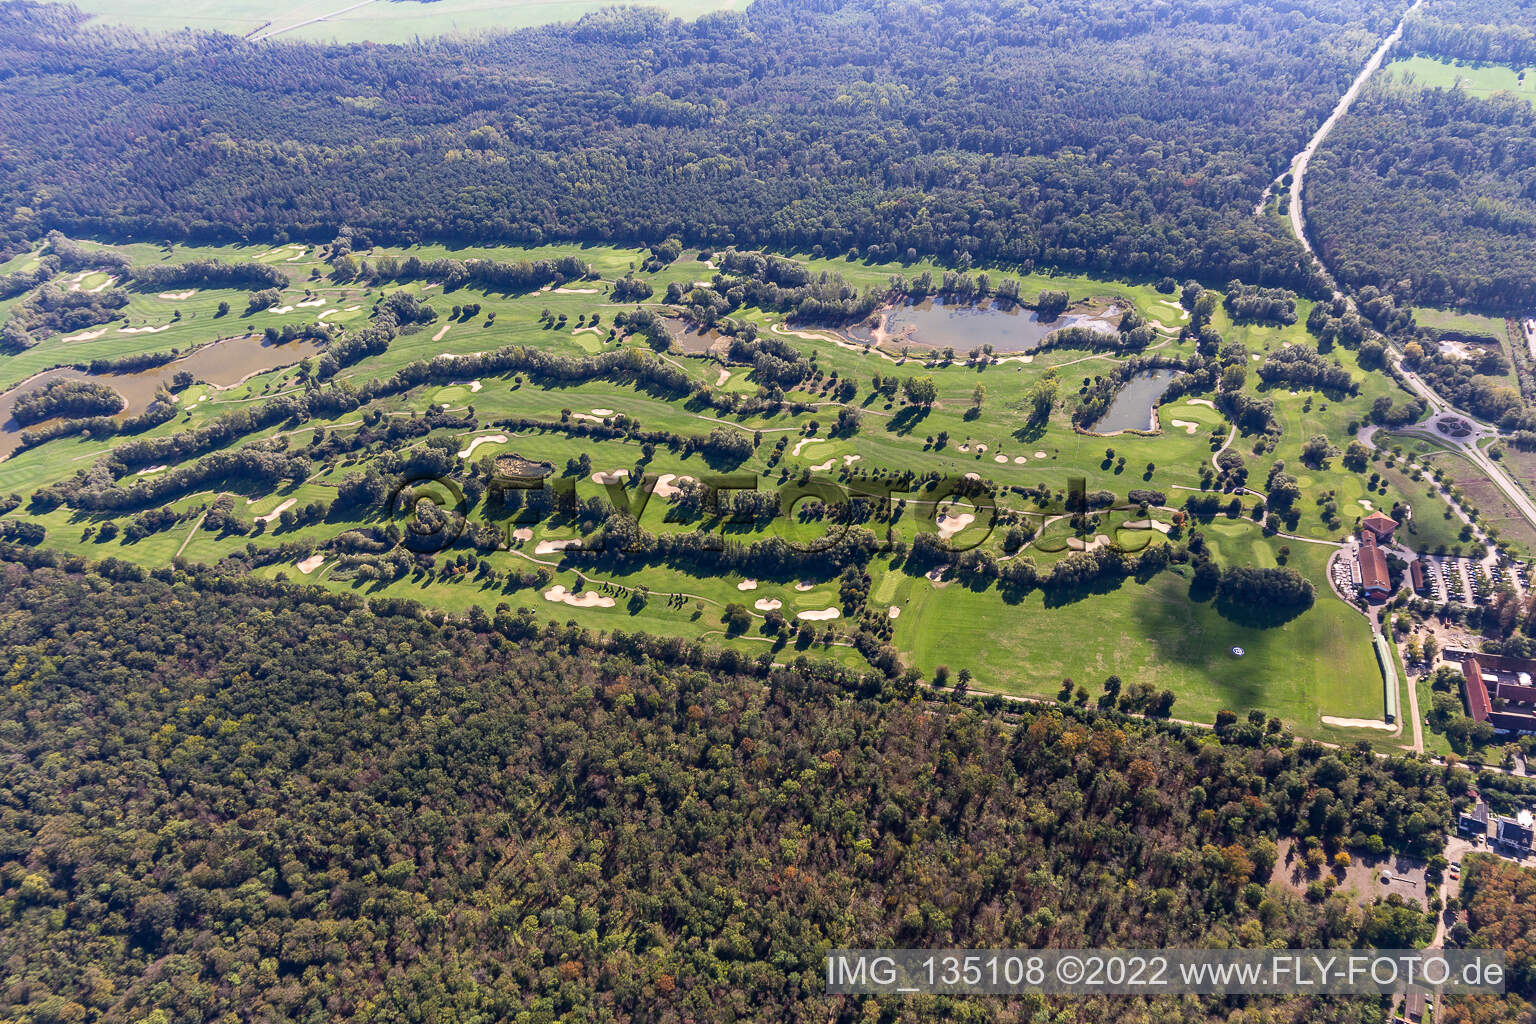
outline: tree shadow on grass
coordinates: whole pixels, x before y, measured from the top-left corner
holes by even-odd
[[[903,436],[909,434],[926,418],[930,411],[927,407],[909,405],[904,407],[891,418],[887,425],[887,431]]]
[[[1271,629],[1280,627],[1297,618],[1312,607],[1315,602],[1302,605],[1288,605],[1272,603],[1259,606],[1243,604],[1218,596],[1213,607],[1222,617],[1235,624],[1252,629]]]

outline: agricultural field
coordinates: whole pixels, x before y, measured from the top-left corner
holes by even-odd
[[[1413,311],[1415,321],[1418,326],[1468,337],[1487,338],[1502,345],[1505,335],[1504,321],[1498,318],[1472,313],[1428,307],[1415,307]]]
[[[1486,98],[1498,95],[1518,96],[1536,104],[1536,68],[1516,68],[1501,64],[1476,61],[1441,59],[1420,55],[1393,61],[1384,67],[1384,73],[1394,81],[1426,88],[1460,89],[1470,96]]]
[[[420,37],[506,31],[557,22],[575,21],[587,14],[615,6],[602,0],[367,0],[280,0],[274,3],[233,0],[229,3],[200,0],[170,8],[143,0],[81,0],[75,5],[101,22],[160,32],[189,28],[243,36],[339,42],[405,43]],[[638,5],[660,9],[675,17],[690,19],[718,10],[740,9],[745,0],[658,0]]]
[[[1291,326],[1234,323],[1220,303],[1209,313],[1229,363],[1247,368],[1243,391],[1273,408],[1269,430],[1239,430],[1217,406],[1210,385],[1145,400],[1134,430],[1096,434],[1074,418],[1095,395],[1128,396],[1151,364],[1203,366],[1180,296],[1140,282],[987,270],[988,289],[1018,290],[1018,306],[960,305],[942,345],[884,334],[896,290],[939,268],[798,255],[773,269],[875,309],[856,331],[771,306],[771,288],[719,315],[705,311],[711,296],[765,286],[740,268],[724,274],[718,253],[655,253],[605,246],[337,251],[313,245],[197,247],[72,243],[74,260],[111,266],[62,271],[45,287],[124,300],[104,324],[33,336],[31,346],[0,357],[0,412],[65,372],[128,398],[114,425],[56,419],[1,429],[0,495],[15,495],[3,519],[43,526],[46,547],[96,560],[112,557],[151,568],[181,560],[381,599],[407,598],[450,611],[520,609],[549,621],[727,644],[783,662],[801,656],[967,679],[972,691],[1054,699],[1068,678],[1097,698],[1111,675],[1138,692],[1172,691],[1174,717],[1209,723],[1221,709],[1276,715],[1303,735],[1390,745],[1379,733],[1331,727],[1322,718],[1379,718],[1382,686],[1365,617],[1332,593],[1323,568],[1334,549],[1370,511],[1412,503],[1416,522],[1433,527],[1448,510],[1380,452],[1364,473],[1344,468],[1342,452],[1304,453],[1310,437],[1350,438],[1379,397],[1406,397],[1342,346],[1331,351],[1356,393],[1261,382],[1257,371],[1282,345],[1310,346],[1304,299]],[[777,518],[738,504],[710,505],[691,481],[743,474],[765,491],[812,481],[862,492],[899,482],[895,504],[857,503],[854,524],[829,524],[829,506],[810,499]],[[1057,292],[1073,324],[1111,325],[1130,310],[1147,324],[1139,350],[1079,339],[1022,348],[964,349],[967,332],[1029,327],[1041,292]],[[1293,569],[1315,586],[1315,601],[1292,614],[1233,606],[1194,571],[1202,559],[1222,568]],[[512,456],[544,464],[576,499],[535,514],[487,488]],[[187,274],[211,260],[286,281],[262,306],[245,287],[137,287],[137,267]],[[415,551],[396,500],[408,480],[467,525],[441,550]],[[433,278],[428,268],[517,267],[544,282],[504,286]],[[1272,471],[1292,475],[1300,496],[1283,522],[1261,508]],[[644,544],[612,541],[611,506],[628,502]],[[166,358],[175,360],[133,373],[87,372],[93,359]],[[0,266],[0,274],[26,273],[55,256],[43,247]],[[1115,541],[1132,569],[1095,574],[1115,560],[1089,555]],[[1112,496],[1119,512],[1070,505],[1071,493]],[[874,548],[850,568],[841,540],[867,536]],[[775,536],[800,551],[766,563],[757,552]],[[460,493],[428,494],[441,478]]]

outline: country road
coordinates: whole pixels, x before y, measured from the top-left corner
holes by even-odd
[[[1307,237],[1303,207],[1303,185],[1310,159],[1332,129],[1348,110],[1372,74],[1379,69],[1386,55],[1402,36],[1407,20],[1425,1],[1415,0],[1399,20],[1394,29],[1376,49],[1327,119],[1322,123],[1305,148],[1295,156],[1291,165],[1292,184],[1289,215],[1292,231],[1308,253],[1316,258],[1319,272],[1337,297],[1343,293]],[[1498,433],[1497,429],[1459,410],[1403,366],[1401,350],[1391,339],[1386,339],[1393,367],[1408,388],[1427,402],[1434,416],[1455,410],[1481,430],[1466,442],[1444,438],[1483,472],[1532,528],[1536,528],[1536,504],[1504,470],[1487,457],[1477,443],[1481,436]],[[1536,357],[1536,320],[1525,325],[1527,339]],[[1353,298],[1349,298],[1349,307],[1354,308]]]
[[[1293,159],[1290,169],[1292,179],[1289,215],[1293,232],[1310,255],[1317,256],[1306,234],[1302,203],[1304,178],[1312,155],[1355,100],[1369,78],[1381,65],[1387,53],[1402,36],[1407,18],[1423,4],[1424,0],[1415,0],[1414,4],[1406,11],[1392,32],[1383,40],[1329,116],[1322,124],[1304,149]],[[1319,265],[1328,284],[1338,293],[1337,285],[1319,259]]]
[[[335,17],[374,3],[377,0],[361,0],[345,7],[278,28],[258,32],[250,37],[252,41],[260,41],[272,38],[281,34]]]

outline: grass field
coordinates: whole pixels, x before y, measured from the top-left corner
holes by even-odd
[[[1429,88],[1463,89],[1468,95],[1486,98],[1496,95],[1512,95],[1536,103],[1536,68],[1517,69],[1506,65],[1481,62],[1439,60],[1424,55],[1391,61],[1384,70],[1397,82]]]
[[[1505,325],[1502,319],[1477,314],[1423,307],[1414,307],[1413,312],[1415,321],[1419,326],[1477,337],[1486,337],[1501,345],[1505,339]]]
[[[1364,475],[1346,471],[1338,458],[1304,467],[1300,446],[1316,432],[1342,443],[1392,381],[1361,369],[1348,349],[1332,353],[1359,383],[1359,395],[1332,398],[1308,389],[1262,388],[1255,372],[1265,353],[1287,343],[1312,344],[1304,328],[1234,324],[1218,309],[1214,325],[1253,356],[1247,387],[1272,400],[1281,432],[1272,440],[1238,436],[1234,443],[1257,490],[1280,459],[1303,488],[1295,539],[1265,535],[1247,516],[1196,523],[1220,564],[1272,567],[1286,560],[1314,580],[1320,597],[1309,612],[1266,628],[1234,621],[1209,601],[1192,600],[1181,569],[1072,600],[1047,601],[1038,590],[1014,604],[993,588],[973,592],[961,581],[939,586],[878,556],[871,564],[870,610],[897,609],[891,640],[905,661],[926,674],[941,664],[973,671],[977,688],[1053,697],[1066,675],[1096,692],[1108,674],[1176,691],[1175,717],[1209,721],[1220,709],[1274,713],[1305,735],[1340,741],[1385,739],[1324,726],[1320,716],[1379,717],[1381,683],[1363,616],[1333,597],[1322,574],[1329,548],[1371,509],[1411,500],[1424,527],[1436,527],[1445,511],[1419,483],[1377,461]],[[319,431],[347,435],[369,417],[410,417],[432,406],[474,411],[474,431],[441,428],[406,444],[450,443],[459,452],[501,420],[628,417],[647,428],[700,437],[718,426],[762,434],[755,454],[739,467],[770,487],[809,471],[839,477],[855,470],[979,475],[998,484],[1003,506],[1019,503],[1008,486],[1064,489],[1074,476],[1122,496],[1135,487],[1162,490],[1175,507],[1194,491],[1231,426],[1203,395],[1180,396],[1161,407],[1159,434],[1102,437],[1073,430],[1069,416],[1080,392],[1119,364],[1116,355],[1063,349],[977,366],[869,353],[822,330],[783,333],[782,314],[739,308],[730,317],[783,339],[811,359],[826,383],[785,395],[802,406],[754,414],[730,413],[609,379],[575,383],[492,375],[472,382],[446,377],[345,413],[276,425],[232,441],[230,450],[262,442],[301,451]],[[433,305],[440,318],[396,335],[387,351],[340,370],[335,382],[356,387],[425,361],[519,345],[575,356],[644,343],[608,334],[619,306],[607,294],[614,280],[637,269],[644,253],[608,246],[407,250],[418,256],[509,260],[579,255],[600,279],[527,294],[493,294],[467,288],[446,295],[433,282],[337,283],[315,248],[294,246],[120,247],[137,265],[207,257],[268,262],[291,279],[276,310],[245,314],[245,292],[131,293],[126,319],[88,340],[44,339],[26,352],[0,357],[0,382],[8,385],[42,369],[107,356],[188,348],[218,337],[326,318],[347,328],[363,324],[382,295],[404,288]],[[731,642],[787,660],[802,653],[860,666],[846,619],[819,621],[786,644],[763,635],[757,601],[779,601],[787,617],[839,607],[835,570],[810,575],[806,590],[777,578],[743,591],[739,575],[665,565],[583,570],[538,544],[577,535],[569,520],[537,523],[530,538],[482,559],[496,578],[433,568],[387,583],[337,573],[334,552],[308,576],[289,559],[258,571],[370,596],[407,595],[455,612],[507,603],[559,622],[723,642],[727,603],[752,608],[753,626]],[[289,526],[273,520],[256,533],[219,535],[198,525],[204,509],[227,492],[241,521],[335,499],[337,484],[388,454],[378,445],[316,466],[305,483],[277,488],[230,481],[166,501],[181,522],[133,542],[101,535],[108,520],[123,528],[132,516],[17,509],[45,525],[51,548],[160,566],[177,557],[208,565],[246,549],[294,543],[323,547],[348,528],[383,524],[382,515]],[[712,469],[701,456],[659,446],[648,462],[633,439],[594,441],[561,429],[528,430],[475,448],[474,460],[512,450],[562,466],[586,456],[593,470],[702,475]],[[1173,298],[1144,283],[1035,273],[1019,279],[1021,295],[1062,288],[1074,299],[1133,305],[1162,327],[1155,352],[1192,356]],[[176,418],[141,435],[161,438],[208,424],[225,413],[304,389],[301,369],[264,371],[226,389],[196,383],[181,394]],[[0,461],[0,494],[25,495],[89,469],[121,441],[70,436]],[[747,398],[759,393],[753,370],[674,350],[661,357],[706,388]],[[886,288],[891,276],[925,268],[798,256],[812,271],[836,273],[856,287]],[[871,389],[872,374],[933,377],[939,401],[924,411]],[[645,277],[657,293],[646,303],[656,308],[668,284],[709,280],[715,270],[687,254]],[[833,378],[852,380],[863,426],[852,438],[827,436],[838,409],[829,389]],[[1028,389],[1051,373],[1059,380],[1059,401],[1047,422],[1028,428]],[[612,606],[577,607],[545,596],[555,584],[572,593],[596,589]],[[665,502],[656,502],[641,523],[653,532],[691,530],[694,524],[664,524]],[[898,518],[893,534],[909,544],[919,530],[919,507]],[[547,570],[545,589],[514,586],[508,573]],[[731,539],[750,543],[761,531],[729,526]],[[482,306],[469,321],[452,318],[453,306]],[[590,478],[578,484],[583,499],[603,493]],[[26,269],[35,253],[14,258],[4,270]],[[1027,548],[1042,567],[1060,555]],[[982,543],[1001,555],[1001,530]],[[156,327],[163,332],[124,334],[120,327]],[[644,602],[629,599],[643,585],[653,595]],[[1340,521],[1324,522],[1330,502]]]
[[[77,0],[77,6],[101,22],[157,31],[174,31],[186,28],[223,32],[239,36],[276,34],[280,37],[342,42],[403,43],[419,37],[515,30],[541,24],[574,20],[614,5],[606,0],[437,0],[429,3],[410,0],[277,0],[268,3],[255,0],[195,0],[169,8],[146,0]],[[637,5],[658,8],[675,17],[690,19],[715,11],[743,8],[747,0],[655,0]]]

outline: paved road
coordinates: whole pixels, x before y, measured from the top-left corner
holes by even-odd
[[[361,0],[348,6],[320,15],[281,27],[261,31],[251,36],[252,41],[266,40],[287,32],[332,18],[371,4],[377,0]]]
[[[1391,33],[1383,40],[1329,116],[1322,124],[1304,149],[1293,159],[1290,169],[1292,180],[1289,214],[1293,232],[1310,254],[1317,256],[1306,234],[1302,203],[1304,178],[1312,155],[1355,100],[1369,78],[1380,66],[1388,52],[1402,36],[1407,18],[1423,4],[1424,0],[1415,0]],[[1337,295],[1338,289],[1326,268],[1319,263],[1324,277]]]
[[[1498,428],[1453,407],[1430,388],[1415,374],[1405,368],[1394,344],[1392,359],[1394,367],[1413,392],[1425,399],[1435,417],[1450,412],[1466,420],[1473,428],[1472,434],[1465,438],[1455,438],[1430,430],[1436,440],[1449,446],[1466,457],[1490,479],[1515,509],[1532,527],[1536,529],[1536,505],[1516,481],[1509,476],[1502,466],[1490,459],[1478,442],[1500,434]]]

